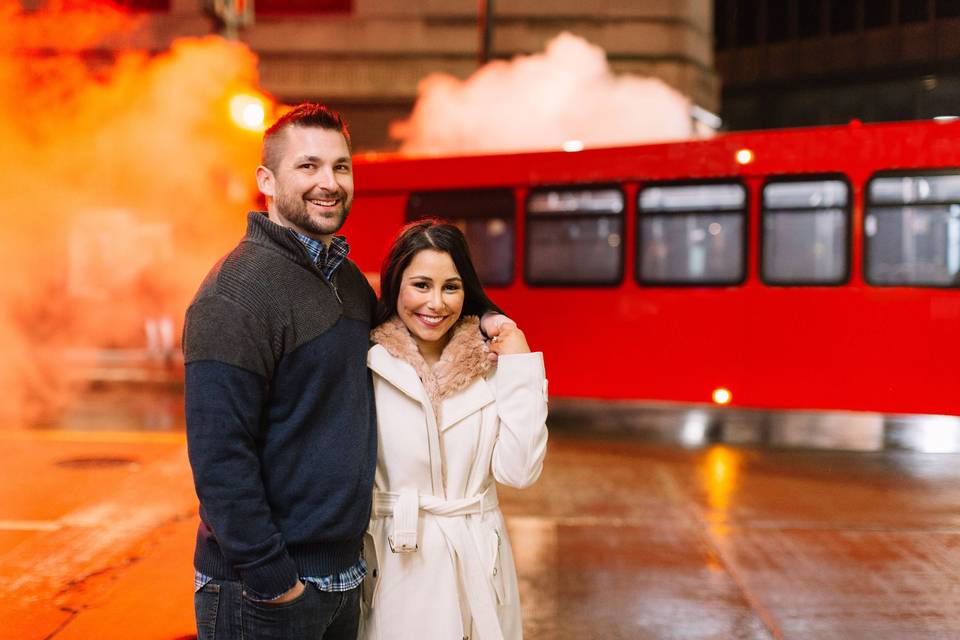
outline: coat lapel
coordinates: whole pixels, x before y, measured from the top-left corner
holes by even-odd
[[[471,414],[478,412],[484,407],[494,402],[495,398],[485,379],[479,377],[474,379],[468,387],[451,397],[443,400],[442,404],[440,430],[444,431]]]
[[[371,348],[368,353],[368,367],[375,373],[417,402],[429,407],[430,405],[419,377],[413,366],[403,360],[391,356],[383,346],[378,344]]]
[[[409,363],[391,356],[382,345],[376,345],[368,352],[368,366],[372,371],[413,400],[423,405],[426,411],[431,406],[423,385],[414,369]],[[496,400],[485,379],[477,377],[464,389],[453,396],[442,401],[440,430],[444,431],[467,416],[478,411]]]

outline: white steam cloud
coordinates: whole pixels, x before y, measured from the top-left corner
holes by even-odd
[[[547,149],[559,149],[565,142],[575,140],[591,147],[683,139],[693,136],[689,100],[658,79],[613,74],[602,49],[575,35],[562,33],[549,42],[544,53],[489,63],[463,82],[447,74],[432,74],[420,82],[418,99],[409,119],[392,125],[391,136],[401,141],[401,151],[413,154],[438,154]]]

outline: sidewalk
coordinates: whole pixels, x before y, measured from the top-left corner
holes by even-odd
[[[0,487],[0,638],[14,640],[118,637],[166,640],[193,637],[192,586],[192,553],[197,523],[196,502],[182,433],[81,432],[9,430],[0,432],[0,458],[5,469]]]
[[[198,521],[196,517],[187,517],[166,524],[156,530],[137,546],[126,565],[117,568],[113,576],[98,576],[99,585],[94,585],[89,593],[79,594],[74,603],[76,612],[54,637],[58,640],[72,640],[119,637],[149,640],[163,640],[195,638],[192,589],[193,581],[192,553]]]

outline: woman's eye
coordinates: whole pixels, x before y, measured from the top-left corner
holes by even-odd
[[[413,283],[413,286],[419,289],[424,290],[428,287],[427,283],[423,282],[415,282],[417,283]]]
[[[448,291],[453,292],[461,290],[459,285],[446,285],[445,289]]]

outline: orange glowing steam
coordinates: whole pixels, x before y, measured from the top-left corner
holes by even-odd
[[[253,170],[259,160],[260,134],[237,126],[230,117],[230,99],[239,93],[259,97],[269,112],[271,103],[257,88],[256,57],[242,45],[214,37],[180,40],[158,55],[122,49],[116,54],[103,54],[101,44],[122,42],[141,25],[107,3],[48,3],[43,11],[22,12],[17,3],[0,0],[0,90],[7,99],[0,103],[0,137],[5,141],[0,170],[0,203],[4,212],[0,235],[0,348],[6,357],[0,375],[5,401],[0,404],[0,426],[48,420],[76,388],[69,363],[78,351],[176,349],[184,309],[207,269],[242,235],[245,211],[256,206]]]

